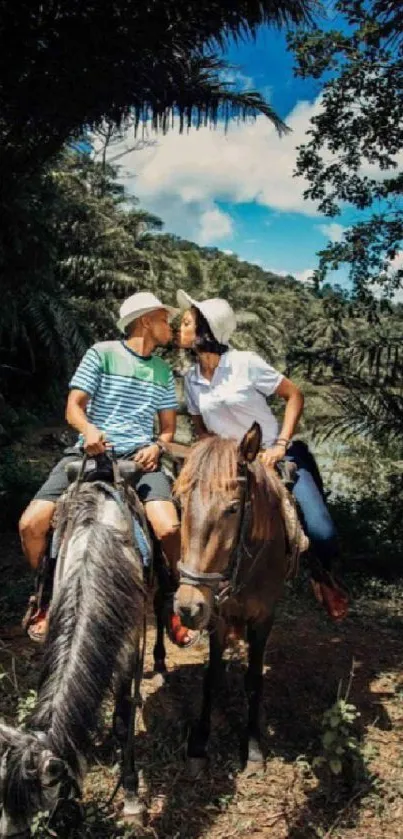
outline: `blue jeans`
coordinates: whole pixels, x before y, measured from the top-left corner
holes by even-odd
[[[326,504],[324,496],[322,483],[316,462],[306,445],[300,441],[295,441],[288,450],[285,460],[293,462],[297,465],[296,479],[293,489],[293,493],[300,509],[300,516],[305,531],[310,540],[314,554],[326,571],[331,571],[332,561],[338,556],[339,550],[337,531]]]

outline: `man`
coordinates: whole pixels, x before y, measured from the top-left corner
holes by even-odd
[[[88,350],[71,380],[65,418],[80,434],[74,449],[66,450],[66,456],[56,465],[20,519],[20,533],[23,550],[32,568],[37,568],[46,550],[48,534],[57,500],[67,487],[66,463],[76,458],[81,446],[91,456],[103,453],[108,444],[113,446],[117,457],[132,458],[142,466],[143,473],[136,484],[137,493],[144,504],[146,515],[174,575],[180,553],[180,533],[177,512],[171,498],[170,486],[166,475],[160,470],[159,463],[165,444],[172,441],[175,433],[177,400],[172,372],[168,364],[152,354],[157,346],[165,346],[173,338],[169,320],[176,314],[176,310],[164,305],[151,293],[139,292],[127,299],[120,308],[119,330],[125,335],[125,339],[98,343]],[[37,613],[31,621],[30,637],[41,641],[46,632],[46,613]],[[179,625],[176,617],[172,615],[171,638],[182,646],[189,640],[188,633]],[[159,432],[156,441],[153,435],[155,414],[158,414]]]

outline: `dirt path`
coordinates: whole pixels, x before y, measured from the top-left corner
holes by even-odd
[[[390,588],[385,597],[360,598],[342,628],[333,628],[307,594],[290,592],[282,605],[266,656],[264,703],[266,730],[267,766],[263,773],[249,777],[240,770],[238,758],[238,732],[245,712],[242,689],[242,666],[239,658],[228,663],[228,689],[214,714],[209,773],[197,782],[187,781],[184,752],[187,722],[197,713],[206,649],[204,645],[184,653],[167,643],[170,685],[162,688],[151,674],[154,631],[150,625],[143,695],[144,705],[137,741],[150,818],[143,836],[172,839],[233,839],[264,839],[403,839],[403,670],[402,639],[403,617],[401,593]],[[0,636],[0,664],[7,675],[0,680],[0,713],[15,720],[17,700],[33,688],[41,654],[19,634],[16,621],[27,586],[15,539],[3,539],[0,572],[0,605],[7,609]],[[354,785],[327,779],[319,780],[310,769],[311,760],[321,752],[321,715],[335,700],[340,680],[346,685],[353,658],[356,664],[350,698],[360,713],[358,726],[366,769],[373,781],[364,777]],[[97,805],[91,809],[86,823],[74,836],[94,839],[127,835],[113,810],[102,813]],[[116,782],[102,748],[86,782],[86,797],[92,802],[104,802]],[[40,839],[48,833],[40,831],[35,836]]]

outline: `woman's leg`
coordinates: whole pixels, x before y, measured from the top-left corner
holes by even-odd
[[[304,457],[297,447],[291,446],[287,454],[287,459],[296,464],[297,468],[296,477],[293,492],[300,508],[302,523],[309,538],[314,555],[319,564],[317,569],[314,564],[311,570],[313,579],[315,595],[323,602],[331,616],[336,619],[344,617],[347,611],[347,596],[332,578],[332,567],[339,554],[339,545],[337,532],[323,495],[311,472],[309,459]]]
[[[313,549],[322,566],[330,572],[334,561],[339,553],[338,537],[336,529],[324,499],[311,473],[307,468],[307,464],[298,457],[293,456],[293,446],[287,455],[287,459],[297,464],[296,480],[293,489],[293,493],[298,503],[305,532],[309,538]]]

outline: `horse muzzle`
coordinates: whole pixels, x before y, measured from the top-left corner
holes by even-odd
[[[183,625],[189,629],[204,629],[209,622],[211,611],[211,606],[210,602],[211,596],[211,592],[207,591],[205,595],[199,588],[181,583],[176,593],[174,599],[174,611],[179,617]]]

